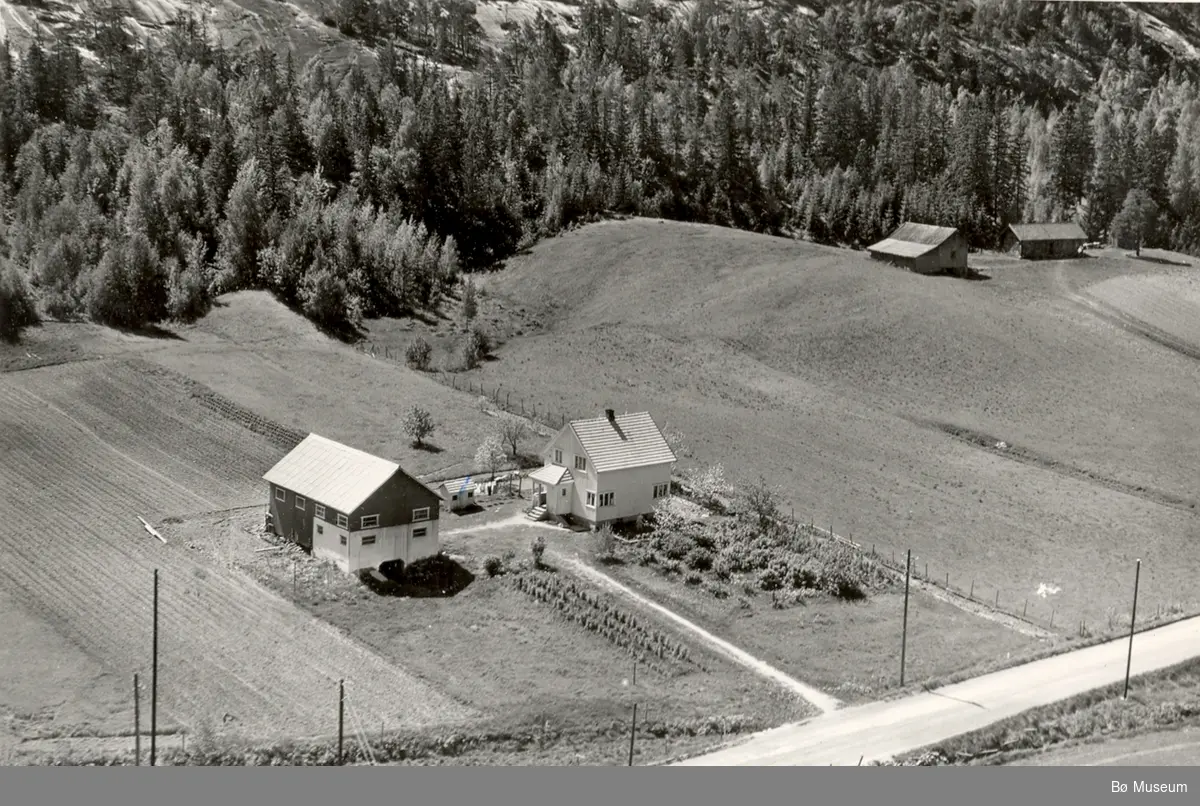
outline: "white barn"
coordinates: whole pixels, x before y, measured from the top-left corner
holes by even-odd
[[[645,412],[619,415],[609,408],[598,418],[571,421],[553,437],[542,452],[544,465],[529,476],[535,486],[530,518],[539,519],[551,515],[573,519],[592,526],[633,519],[652,512],[656,503],[670,493],[671,469],[677,458],[650,414]]]

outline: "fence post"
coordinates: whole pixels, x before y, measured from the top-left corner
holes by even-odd
[[[974,579],[972,579],[971,582],[970,587],[969,598],[972,599],[974,598],[973,594],[975,583]]]
[[[999,594],[999,590],[997,588],[995,596],[995,609],[998,609]]]
[[[1022,614],[1022,618],[1026,618],[1028,604],[1028,600],[1026,597],[1024,604]]]
[[[1050,628],[1053,629],[1054,623],[1054,619],[1056,611],[1056,608],[1052,608],[1052,613],[1050,619]]]

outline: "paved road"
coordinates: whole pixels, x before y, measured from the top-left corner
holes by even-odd
[[[901,699],[846,708],[796,725],[785,726],[755,735],[743,743],[685,761],[680,765],[751,766],[784,765],[853,765],[885,760],[980,728],[1028,710],[1116,682],[1124,679],[1128,638],[1070,652]],[[1200,655],[1200,616],[1138,634],[1134,640],[1132,672],[1135,676],[1171,666]]]

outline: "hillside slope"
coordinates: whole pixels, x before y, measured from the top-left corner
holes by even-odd
[[[1093,585],[1134,550],[1163,560],[1153,571],[1173,597],[1195,585],[1166,562],[1200,535],[1193,481],[1200,436],[1200,370],[1194,361],[1098,319],[1064,295],[1055,266],[992,258],[989,279],[976,282],[921,277],[871,262],[863,254],[699,225],[635,220],[592,225],[543,243],[486,282],[487,293],[542,319],[544,330],[510,340],[479,377],[578,417],[604,408],[649,409],[682,437],[696,461],[719,462],[744,481],[762,475],[799,514],[882,546],[911,547],[942,575],[974,574],[978,585],[1032,597],[1042,582],[1063,588],[1057,611],[1100,608]],[[1061,272],[1064,285],[1138,271],[1130,262],[1107,256]]]

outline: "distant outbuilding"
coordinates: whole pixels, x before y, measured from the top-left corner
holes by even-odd
[[[1046,223],[1012,224],[1007,228],[1001,244],[1003,250],[1025,259],[1059,259],[1076,257],[1089,239],[1079,224],[1072,222],[1068,223]]]
[[[449,510],[455,512],[461,511],[470,508],[476,503],[475,498],[478,487],[475,483],[471,482],[470,477],[443,481],[436,490],[446,504]]]
[[[956,228],[906,222],[885,239],[867,248],[872,259],[881,260],[923,274],[951,273],[962,276],[966,276],[968,245],[966,239]]]
[[[269,505],[268,524],[270,531],[310,550],[315,557],[330,560],[346,572],[410,563],[439,553],[438,521],[441,499],[435,491],[403,470],[398,464],[311,433],[262,477],[268,483]]]

